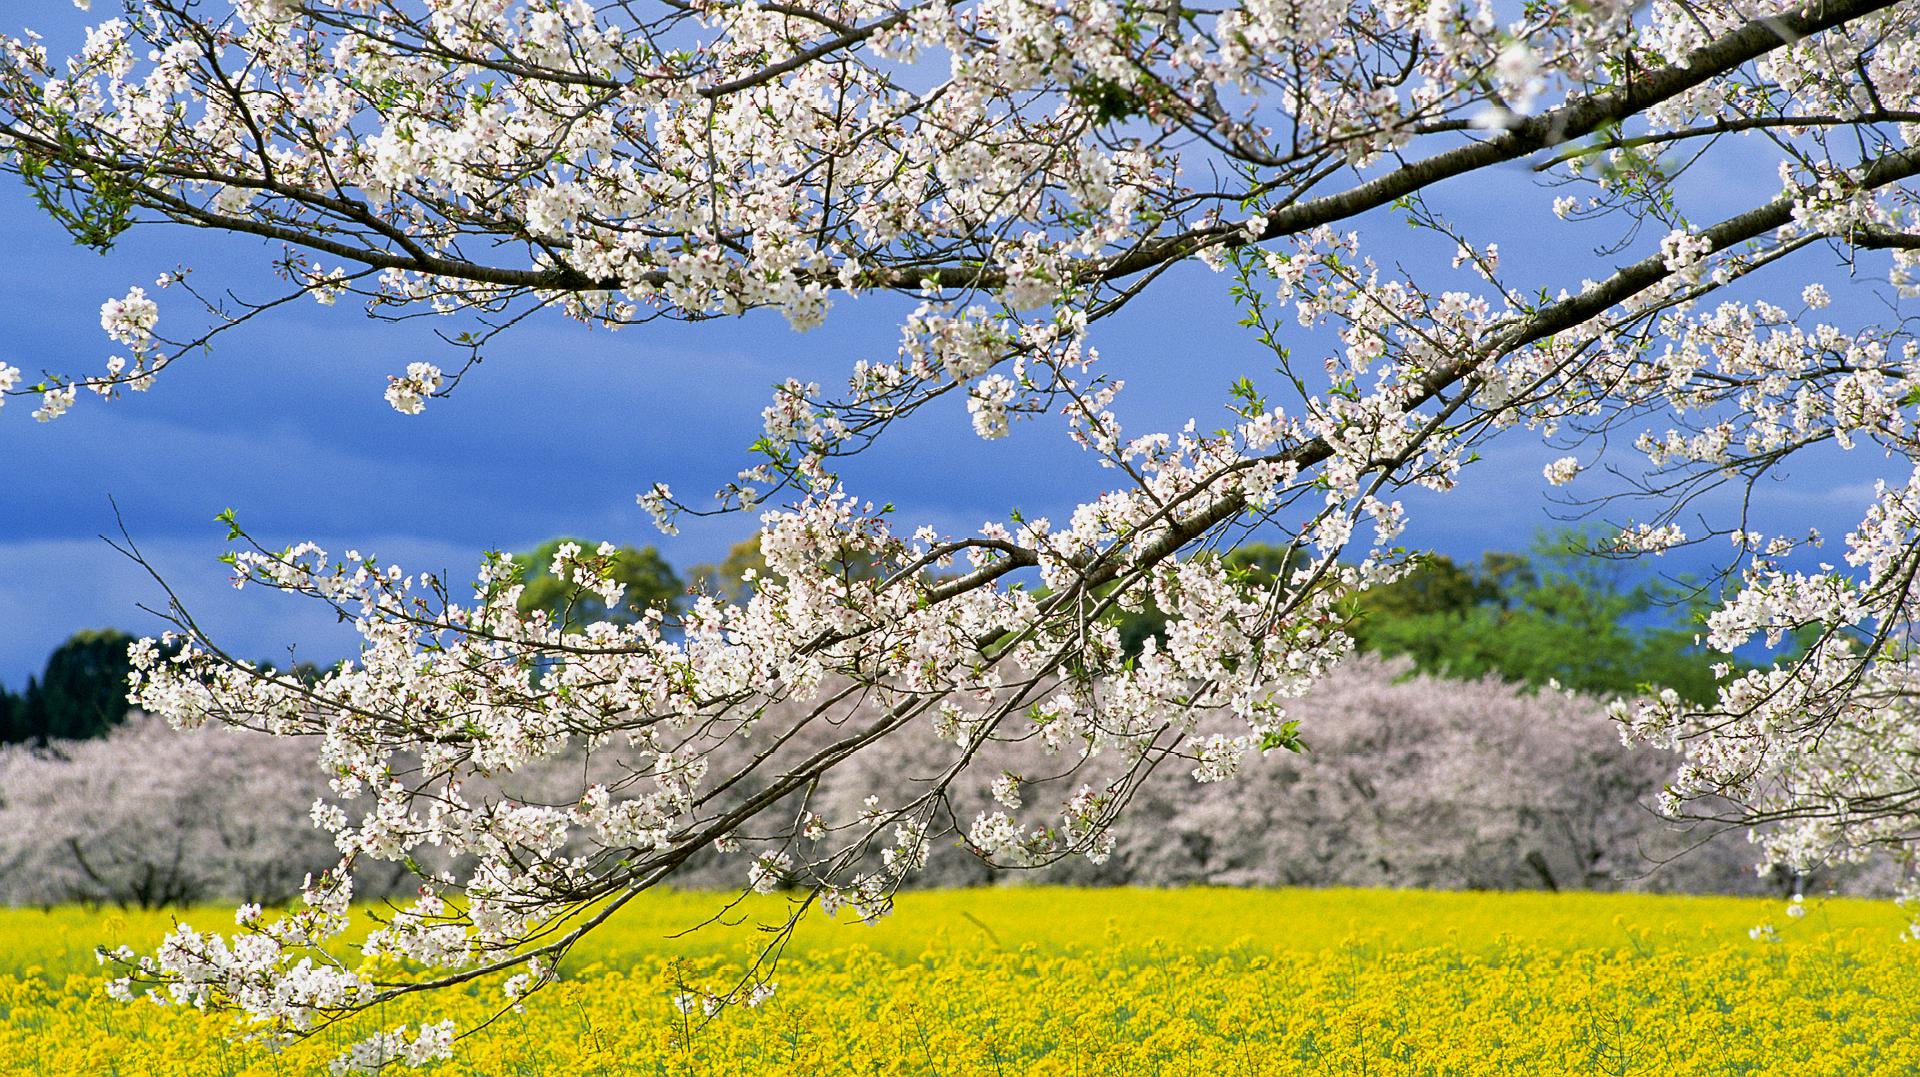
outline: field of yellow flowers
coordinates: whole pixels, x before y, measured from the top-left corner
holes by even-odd
[[[1903,922],[1888,903],[1829,900],[1788,921],[1780,903],[1712,898],[1364,891],[1082,890],[1013,888],[904,895],[896,914],[874,926],[810,918],[779,964],[777,992],[758,1008],[731,1007],[705,1023],[671,1004],[680,984],[718,983],[754,951],[755,921],[773,917],[776,899],[727,923],[674,937],[718,908],[715,894],[660,894],[637,904],[569,959],[560,981],[466,1039],[440,1072],[497,1075],[679,1074],[1885,1074],[1920,1072],[1920,952],[1896,939]],[[356,1030],[333,1029],[283,1050],[235,1039],[224,1018],[104,998],[91,950],[96,943],[151,943],[169,922],[167,915],[0,909],[0,1071],[39,1074],[208,1075],[318,1072],[353,1039],[427,1014],[401,1005]],[[500,1008],[497,984],[439,1001],[441,1013],[477,1025]],[[1771,920],[1780,929],[1774,941],[1751,939],[1749,929]],[[209,928],[226,915],[209,909],[181,916]]]

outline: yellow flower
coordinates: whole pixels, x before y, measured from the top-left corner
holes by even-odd
[[[714,894],[662,894],[642,900],[561,967],[560,980],[526,997],[523,1012],[485,1024],[507,1001],[498,982],[475,983],[440,999],[406,999],[370,1016],[369,1028],[331,1028],[282,1049],[237,1038],[231,1021],[185,1008],[112,1002],[89,955],[92,941],[151,943],[168,925],[166,914],[0,911],[0,1073],[209,1075],[313,1073],[372,1028],[447,1016],[476,1031],[440,1071],[455,1074],[1059,1074],[1373,1074],[1648,1073],[1684,1075],[1897,1072],[1920,1051],[1920,987],[1907,972],[1911,951],[1895,944],[1899,915],[1878,902],[1833,902],[1771,943],[1752,942],[1745,931],[1774,909],[1767,903],[1726,899],[1367,892],[1083,891],[1008,889],[904,895],[899,913],[875,928],[809,920],[778,965],[779,990],[758,1007],[681,1013],[671,1002],[679,992],[725,994],[754,957],[754,917],[779,915],[778,897],[754,906],[738,929],[674,934],[715,907]]]

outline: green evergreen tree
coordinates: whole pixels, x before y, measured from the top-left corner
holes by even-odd
[[[127,678],[131,668],[127,651],[134,637],[116,629],[79,631],[54,650],[39,681],[30,683],[26,705],[34,740],[77,740],[101,736],[123,721],[128,711]]]
[[[26,739],[25,728],[16,725],[16,721],[24,718],[24,714],[20,712],[21,701],[16,695],[0,686],[0,744],[18,743]]]

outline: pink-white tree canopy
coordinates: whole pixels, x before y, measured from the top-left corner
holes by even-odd
[[[472,592],[361,557],[239,543],[236,579],[337,606],[364,638],[358,658],[316,682],[235,661],[177,608],[179,653],[144,648],[132,698],[181,727],[212,721],[317,740],[340,800],[314,807],[343,857],[286,916],[243,908],[231,938],[182,928],[130,976],[298,1035],[402,995],[501,974],[507,1002],[544,983],[574,940],[694,857],[737,848],[742,886],[875,918],[945,835],[1006,866],[1110,852],[1109,823],[1157,766],[1228,780],[1247,756],[1298,745],[1286,705],[1350,649],[1337,616],[1344,597],[1398,573],[1403,488],[1449,489],[1462,469],[1534,433],[1574,449],[1546,477],[1575,484],[1607,446],[1645,494],[1613,543],[1622,555],[1706,542],[1725,552],[1726,593],[1705,634],[1719,650],[1795,635],[1809,644],[1759,669],[1728,669],[1712,707],[1660,695],[1619,708],[1628,735],[1685,752],[1670,807],[1708,796],[1768,825],[1765,855],[1793,864],[1910,851],[1920,798],[1912,702],[1920,476],[1879,487],[1827,566],[1803,551],[1820,537],[1758,531],[1736,497],[1722,520],[1692,512],[1704,490],[1756,481],[1796,452],[1833,442],[1915,462],[1920,350],[1906,322],[1920,250],[1920,3],[1882,0],[1542,0],[1532,4],[1302,0],[1201,8],[1154,0],[127,0],[68,58],[29,37],[0,38],[0,154],[78,240],[103,247],[128,227],[188,225],[280,240],[287,298],[354,299],[376,316],[446,315],[466,334],[448,372],[422,361],[391,378],[387,400],[409,414],[449,391],[496,334],[544,308],[588,324],[707,318],[770,306],[802,329],[826,319],[837,294],[884,290],[910,297],[896,358],[853,365],[843,385],[787,382],[767,409],[759,460],[706,501],[653,486],[638,498],[668,528],[679,513],[762,508],[765,571],[743,605],[698,597],[686,610],[575,631],[516,607],[518,566],[494,556]],[[889,427],[942,396],[963,396],[980,437],[1053,414],[1112,477],[1063,520],[1009,518],[960,535],[901,523],[839,482],[836,460],[889,449]],[[1182,262],[1233,271],[1248,322],[1282,369],[1278,390],[1236,386],[1227,429],[1122,432],[1097,350],[1100,322]],[[101,372],[0,373],[0,389],[55,419],[80,396],[138,390],[226,327],[274,311],[197,294],[188,273],[160,278],[202,328],[168,337],[145,287],[105,303],[101,324],[124,351]],[[1441,185],[1530,165],[1561,218],[1617,221],[1618,246],[1573,275],[1513,263],[1426,198]],[[816,781],[878,739],[933,733],[948,747],[916,792],[837,818],[813,810]],[[343,955],[356,864],[413,865],[421,895]],[[1750,203],[1696,219],[1676,177],[1687,160],[1757,176]],[[440,1058],[459,1029],[435,1024],[369,1038],[343,1066]],[[1258,529],[1294,552],[1271,583],[1232,572],[1218,552]],[[607,549],[563,549],[551,569],[616,606]],[[592,757],[572,790],[516,795],[515,774],[570,751]],[[1128,656],[1108,614],[1150,602],[1170,618],[1165,637]],[[1045,770],[1022,777],[969,764],[1006,741],[1029,743]],[[1401,258],[1410,223],[1459,252],[1451,268]],[[1882,283],[1878,302],[1827,307],[1846,270]],[[708,1004],[762,997],[765,965]],[[956,812],[959,792],[991,792],[993,811]]]

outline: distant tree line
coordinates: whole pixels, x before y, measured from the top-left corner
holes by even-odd
[[[1601,697],[1630,696],[1666,687],[1693,701],[1708,702],[1715,696],[1715,663],[1740,664],[1731,656],[1706,649],[1696,642],[1709,593],[1686,580],[1649,575],[1639,563],[1629,564],[1591,553],[1593,535],[1571,531],[1540,536],[1528,554],[1489,552],[1476,564],[1462,566],[1441,555],[1427,557],[1403,580],[1357,597],[1348,629],[1363,651],[1410,658],[1419,671],[1464,680],[1490,676],[1536,687],[1556,686]]]
[[[1394,584],[1358,595],[1349,603],[1346,626],[1361,651],[1408,658],[1416,671],[1465,680],[1490,676],[1535,687],[1558,686],[1602,697],[1632,695],[1654,686],[1673,689],[1688,699],[1708,700],[1713,692],[1712,664],[1730,659],[1695,646],[1693,616],[1702,598],[1683,581],[1661,579],[1589,551],[1591,536],[1575,531],[1539,536],[1527,553],[1491,552],[1465,566],[1443,555],[1427,555]],[[597,548],[574,538],[556,538],[514,559],[521,568],[521,610],[544,609],[558,622],[574,629],[597,620],[631,621],[649,607],[677,607],[691,594],[709,594],[724,601],[743,601],[751,594],[750,577],[768,572],[754,539],[738,544],[718,563],[697,565],[684,581],[653,547],[617,547],[608,552],[626,589],[625,601],[610,609],[600,596],[552,575],[551,566],[562,545],[572,544],[591,554]],[[0,743],[43,743],[99,737],[125,719],[128,634],[114,629],[78,632],[52,653],[44,671],[17,694],[0,688]],[[1251,576],[1268,579],[1291,568],[1296,559],[1283,547],[1247,543],[1223,556],[1230,565]],[[1125,642],[1134,651],[1165,630],[1165,618],[1152,608],[1112,614]],[[320,673],[318,667],[302,666],[304,676]]]
[[[1415,671],[1462,680],[1491,677],[1536,688],[1557,687],[1608,698],[1635,695],[1652,688],[1670,688],[1695,701],[1710,701],[1714,693],[1713,664],[1733,659],[1697,645],[1698,619],[1708,593],[1688,581],[1649,575],[1640,564],[1614,560],[1597,551],[1595,533],[1570,530],[1539,534],[1527,553],[1487,552],[1478,563],[1461,564],[1439,553],[1420,557],[1399,581],[1352,596],[1346,605],[1344,627],[1361,652],[1409,658]],[[1222,556],[1229,567],[1263,584],[1306,561],[1299,552],[1268,544],[1244,544]],[[1149,637],[1164,637],[1165,617],[1153,608],[1112,614],[1127,648],[1137,651]]]

